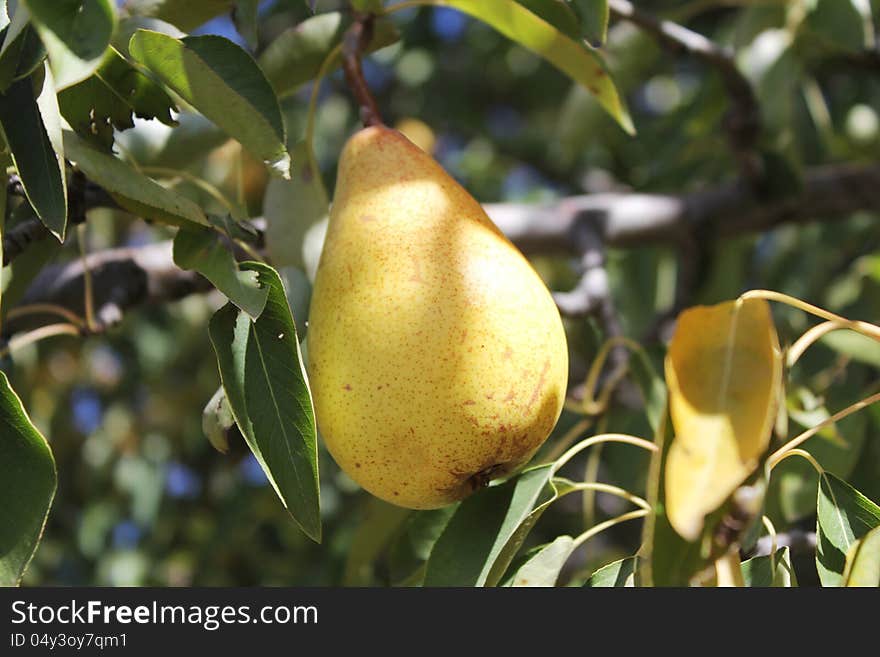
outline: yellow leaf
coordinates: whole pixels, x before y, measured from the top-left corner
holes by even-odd
[[[777,392],[782,384],[782,356],[768,303],[760,298],[692,308],[681,314],[665,362],[671,418],[675,433],[667,458],[665,478],[666,515],[674,529],[687,540],[695,541],[702,531],[705,517],[720,507],[728,498],[755,470],[768,447],[776,414]]]

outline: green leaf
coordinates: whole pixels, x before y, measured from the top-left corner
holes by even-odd
[[[59,240],[63,239],[67,217],[67,202],[63,155],[56,153],[35,96],[31,79],[27,78],[12,84],[0,98],[0,122],[17,171],[20,177],[28,200],[43,223]]]
[[[523,6],[570,38],[577,41],[581,40],[581,33],[578,15],[572,9],[568,4],[559,0],[516,0],[517,3]]]
[[[275,172],[285,177],[289,176],[290,158],[285,145],[286,134],[278,99],[263,73],[249,54],[228,39],[214,35],[189,37],[178,40],[158,32],[139,29],[132,37],[129,48],[133,57],[153,72],[167,85],[200,112],[241,143]]]
[[[552,542],[541,547],[517,570],[510,583],[511,587],[551,587],[555,586],[561,570],[575,548],[574,542],[571,536],[562,535],[558,537]]]
[[[258,18],[259,0],[236,0],[232,15],[234,23],[238,32],[245,40],[253,51],[258,47]]]
[[[229,448],[227,433],[235,423],[229,403],[221,385],[204,408],[202,418],[202,429],[212,446],[222,453],[226,453]]]
[[[0,506],[0,586],[14,586],[19,583],[39,543],[57,487],[57,475],[55,461],[47,441],[32,424],[19,398],[10,386],[5,374],[0,371]]]
[[[374,583],[374,565],[380,554],[393,538],[413,511],[387,503],[378,498],[370,497],[366,502],[364,515],[351,540],[348,550],[343,578],[343,586],[368,586]]]
[[[845,482],[829,472],[821,474],[817,506],[817,568],[822,586],[842,586],[847,553],[858,540],[880,525],[880,507]]]
[[[581,32],[590,43],[596,47],[603,45],[606,39],[609,21],[609,11],[608,0],[568,0],[568,4],[573,6],[580,19]]]
[[[71,131],[64,131],[64,144],[68,158],[93,181],[105,189],[121,207],[139,216],[172,225],[181,226],[191,223],[208,226],[209,222],[199,207],[191,201],[160,185],[118,158],[93,148]]]
[[[248,444],[288,511],[307,535],[319,543],[321,539],[316,430],[313,407],[295,327],[280,278],[272,268],[259,263],[243,263],[243,268],[258,272],[260,283],[268,289],[267,305],[256,322],[228,304],[214,315],[210,324],[210,335],[217,357],[224,390],[237,424]]]
[[[625,131],[631,134],[635,132],[631,119],[599,56],[585,45],[572,39],[550,24],[513,0],[428,0],[427,4],[453,7],[487,23],[504,35],[539,55],[591,92],[602,106],[618,123]]]
[[[769,555],[754,557],[741,563],[741,567],[745,586],[750,587],[792,587],[797,586],[797,580],[791,562],[789,547],[785,546],[777,550],[774,555]]]
[[[610,588],[632,586],[632,583],[637,562],[637,557],[627,557],[607,565],[594,572],[584,585],[585,587]]]
[[[856,361],[880,368],[880,345],[877,341],[857,333],[845,330],[841,330],[828,333],[822,337],[820,341],[835,351]]]
[[[5,91],[11,82],[29,76],[42,62],[46,56],[46,50],[30,22],[30,15],[25,6],[19,5],[12,19],[11,23],[0,31],[0,41],[3,45],[0,49],[0,91]]]
[[[542,492],[549,486],[553,466],[546,465],[525,471],[514,479],[478,492],[461,502],[433,548],[428,563],[424,582],[426,586],[491,586],[497,584],[522,541],[521,526],[528,522]],[[519,537],[519,544],[511,545]]]
[[[815,0],[813,9],[807,16],[804,26],[812,33],[812,38],[839,49],[851,52],[859,52],[871,46],[866,43],[866,37],[863,19],[853,2],[846,0]]]
[[[125,10],[129,16],[144,16],[159,19],[172,24],[186,32],[190,31],[211,19],[221,14],[228,13],[232,8],[235,0],[127,0],[124,6]]]
[[[169,126],[178,125],[171,117],[171,110],[177,110],[175,103],[161,87],[143,73],[132,66],[111,45],[95,74],[83,81],[60,92],[57,97],[62,113],[68,122],[81,137],[108,150],[113,146],[114,128],[121,131],[134,127],[132,114],[145,119],[156,119]]]
[[[305,263],[303,246],[306,234],[313,226],[327,217],[329,210],[329,199],[319,171],[315,170],[306,142],[301,141],[292,150],[293,165],[290,180],[273,178],[268,181],[264,197],[263,212],[266,222],[266,247],[272,262],[279,266],[303,267]]]
[[[459,505],[455,504],[444,508],[416,512],[409,515],[389,551],[389,567],[393,584],[405,583],[421,585],[424,575],[425,565],[434,546]]]
[[[853,545],[847,555],[847,560],[844,578],[844,585],[848,587],[880,587],[880,527],[876,527]]]
[[[77,83],[91,75],[100,63],[115,28],[115,8],[111,0],[21,0],[30,10],[33,22],[48,52],[52,70],[58,90]]]
[[[294,92],[311,79],[315,78],[323,62],[333,49],[341,43],[342,37],[348,25],[340,12],[332,12],[311,17],[284,31],[270,43],[259,57],[259,64],[278,95],[285,96]],[[397,42],[400,36],[395,24],[388,18],[379,18],[374,21],[373,35],[366,52],[372,52]],[[341,64],[341,58],[337,55],[329,70],[337,69]]]
[[[175,237],[173,251],[174,262],[183,269],[198,271],[233,303],[255,319],[260,316],[266,304],[268,289],[260,287],[257,271],[241,271],[233,254],[219,232],[211,228],[201,227],[185,227],[180,229]]]

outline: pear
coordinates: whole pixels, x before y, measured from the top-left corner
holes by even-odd
[[[353,135],[343,149],[327,235],[317,270],[309,316],[307,364],[318,426],[327,448],[344,472],[372,494],[398,506],[416,509],[438,508],[452,503],[527,463],[551,432],[561,412],[567,383],[568,357],[566,339],[559,313],[546,286],[527,260],[490,220],[478,202],[433,160],[398,131],[374,125]]]

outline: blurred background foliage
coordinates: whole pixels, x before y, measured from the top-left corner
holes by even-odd
[[[201,410],[220,382],[207,334],[207,319],[224,301],[217,295],[197,295],[167,306],[140,308],[108,335],[81,340],[64,337],[22,349],[4,366],[38,427],[49,437],[58,463],[59,487],[44,538],[23,584],[182,585],[321,585],[394,583],[399,548],[358,569],[345,562],[369,552],[380,531],[359,536],[359,525],[380,506],[344,476],[324,451],[320,461],[324,545],[313,545],[289,518],[240,438],[232,439],[229,454],[216,453],[202,434]],[[573,194],[628,190],[682,193],[737,176],[720,124],[727,102],[719,77],[694,58],[668,52],[634,26],[613,21],[605,50],[611,73],[628,103],[639,134],[633,139],[620,130],[591,97],[550,66],[482,24],[449,9],[413,9],[395,14],[403,39],[364,61],[366,75],[389,124],[401,123],[431,146],[437,159],[480,201],[538,202]],[[738,64],[755,86],[765,123],[763,149],[774,154],[781,191],[794,189],[805,167],[836,162],[876,160],[880,141],[880,75],[846,59],[874,41],[880,7],[855,0],[753,1],[643,1],[640,9],[673,18],[736,51]],[[856,215],[839,222],[781,227],[772,232],[716,242],[692,303],[717,303],[751,287],[776,288],[852,318],[880,321],[880,236],[875,215]],[[260,216],[267,180],[265,170],[198,116],[182,114],[180,129],[140,120],[135,129],[118,135],[117,146],[144,166],[184,169],[211,182],[255,216]],[[788,401],[791,427],[807,426],[877,389],[880,349],[862,338],[837,333],[809,352],[792,373]],[[672,306],[677,272],[674,253],[659,247],[611,251],[608,265],[625,334],[644,341],[658,317]],[[880,411],[875,407],[822,432],[806,445],[820,462],[874,500],[880,499]],[[356,111],[338,71],[321,87],[315,152],[326,184],[332,190],[338,153],[356,125]],[[815,529],[816,476],[792,458],[776,472],[767,509],[778,529]],[[594,568],[633,553],[638,544],[638,523],[625,524],[592,540],[570,560],[562,582],[579,583]],[[88,249],[141,244],[170,237],[167,230],[97,209],[89,220]],[[626,446],[608,445],[599,461],[599,479],[643,492],[647,458]],[[303,0],[271,0],[261,3],[257,53],[284,30],[312,15]],[[585,508],[573,494],[544,515],[529,541],[536,544],[582,531]],[[572,351],[581,363],[590,363],[602,340],[591,320],[567,320]],[[600,422],[608,429],[651,436],[640,411],[616,404]],[[292,143],[303,134],[310,83],[282,102]],[[542,257],[535,262],[553,289],[566,289],[577,280],[572,262]],[[811,322],[802,313],[776,308],[782,341],[791,343]],[[220,34],[249,48],[225,14],[193,31]],[[309,284],[300,275],[291,296],[297,322],[306,321]],[[223,211],[216,199],[180,177],[176,185],[211,211]],[[794,562],[802,585],[817,581],[811,556]],[[615,499],[597,497],[599,518],[620,513]],[[578,419],[566,411],[548,447]],[[564,474],[582,480],[586,461],[572,463]],[[76,258],[76,248],[40,257]],[[318,11],[333,8],[334,2],[317,2]],[[16,269],[28,267],[26,255],[16,261]]]

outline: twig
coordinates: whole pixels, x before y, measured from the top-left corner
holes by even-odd
[[[655,37],[665,47],[675,50],[682,50],[711,66],[720,74],[731,102],[731,107],[724,121],[724,126],[742,175],[757,191],[762,191],[761,178],[763,174],[761,159],[756,149],[761,130],[760,108],[751,85],[737,67],[732,54],[702,35],[671,21],[658,19],[640,10],[626,0],[608,0],[609,8],[612,14],[629,21]]]
[[[364,77],[361,64],[361,56],[372,39],[373,23],[373,16],[369,14],[356,14],[354,23],[346,32],[343,38],[342,56],[343,60],[343,69],[347,83],[360,107],[360,116],[365,127],[383,124],[380,112]]]
[[[78,225],[85,221],[87,211],[92,208],[101,207],[115,208],[119,206],[106,191],[98,185],[87,180],[81,172],[76,170],[72,173],[68,189],[68,222],[72,225]],[[52,235],[36,214],[19,222],[3,234],[2,243],[3,257],[2,263],[5,267],[25,251],[32,243],[42,241]],[[12,175],[8,188],[11,192],[16,185],[21,186],[18,177]]]

